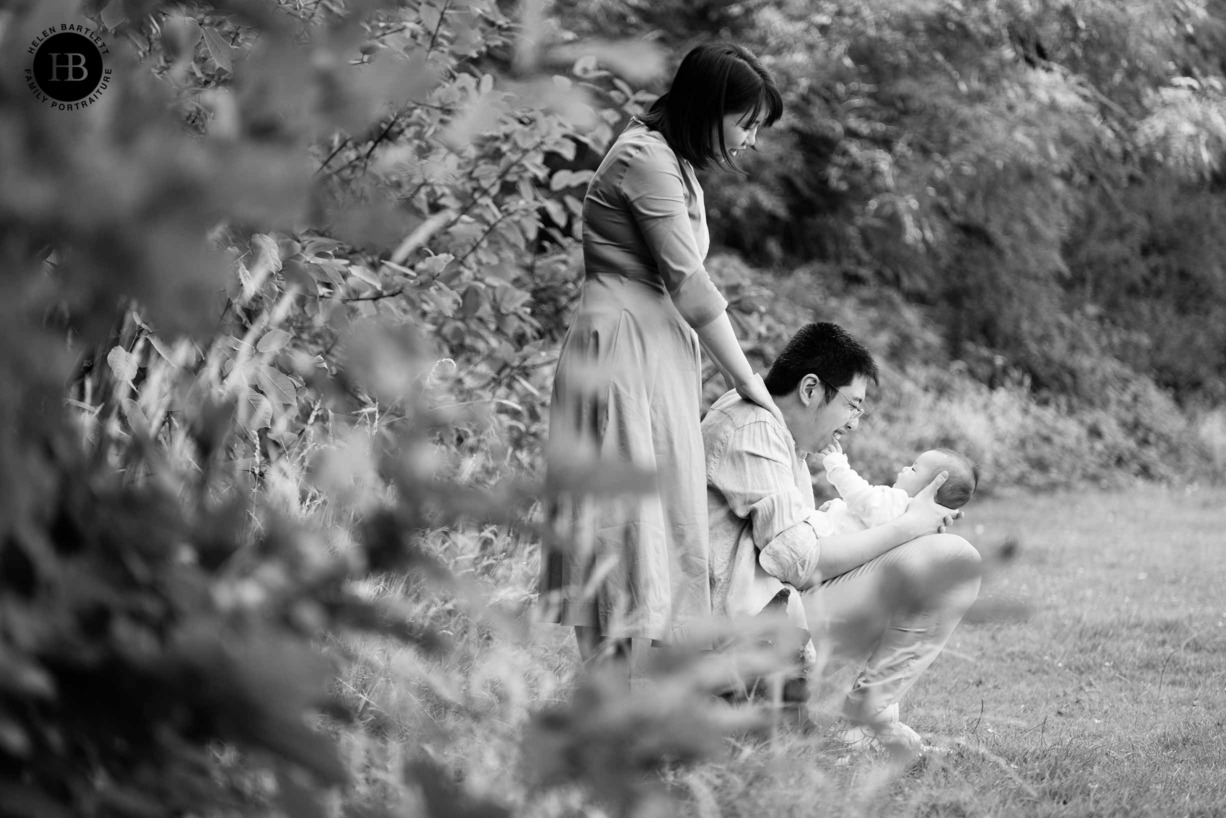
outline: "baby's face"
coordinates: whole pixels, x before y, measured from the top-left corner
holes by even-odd
[[[944,464],[944,459],[940,453],[935,451],[926,451],[919,456],[912,465],[906,467],[899,472],[893,487],[904,490],[909,496],[913,497],[931,482],[934,477],[941,471]]]

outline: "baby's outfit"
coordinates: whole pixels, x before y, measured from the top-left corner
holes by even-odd
[[[904,490],[888,486],[873,486],[849,466],[848,458],[841,452],[833,452],[821,458],[828,482],[835,487],[841,498],[828,501],[821,508],[837,534],[868,529],[898,518],[904,513],[912,498]]]

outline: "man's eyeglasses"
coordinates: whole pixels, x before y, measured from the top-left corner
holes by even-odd
[[[814,373],[815,377],[835,391],[848,405],[852,413],[851,418],[853,420],[865,414],[866,410],[862,402],[858,403],[852,401],[835,386]]]

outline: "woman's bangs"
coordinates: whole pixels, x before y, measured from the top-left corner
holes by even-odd
[[[783,103],[781,95],[776,87],[772,84],[764,83],[763,92],[760,96],[759,103],[755,117],[765,106],[765,116],[762,121],[763,126],[768,127],[772,125],[783,115]]]

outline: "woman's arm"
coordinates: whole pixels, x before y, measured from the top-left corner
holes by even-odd
[[[726,311],[727,302],[715,287],[706,270],[694,234],[687,206],[685,182],[676,155],[663,143],[648,139],[627,167],[620,184],[627,207],[641,234],[664,284],[681,316],[697,332],[701,344],[728,382],[743,397],[769,410],[783,420],[760,376],[754,373],[737,340]]]
[[[703,340],[701,335],[699,335],[700,344],[707,357],[713,361],[717,369],[724,379],[726,389],[735,389],[736,385],[732,373],[725,369],[721,363],[714,355]]]
[[[726,311],[721,311],[715,319],[695,329],[701,344],[714,361],[727,381],[744,398],[769,410],[783,423],[783,417],[765,386],[761,376],[753,371],[736,337]]]

